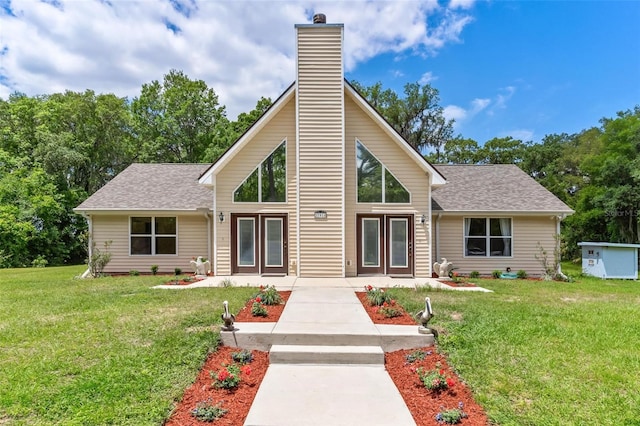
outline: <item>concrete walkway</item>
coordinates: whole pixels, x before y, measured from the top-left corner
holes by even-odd
[[[276,343],[270,346],[270,365],[245,422],[246,426],[365,425],[415,425],[412,416],[384,367],[384,355],[380,343],[380,331],[372,322],[351,288],[294,286],[293,291],[278,322],[272,325],[271,335]],[[416,326],[409,326],[414,337],[423,337],[422,346],[433,343],[432,335],[418,335]],[[237,323],[240,332],[248,327],[250,323]],[[223,340],[231,338],[231,333],[223,331]]]

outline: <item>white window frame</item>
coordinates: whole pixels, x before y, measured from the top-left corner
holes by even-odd
[[[355,170],[356,192],[356,204],[376,204],[399,205],[412,205],[412,194],[397,176],[387,168],[385,164],[361,141],[357,137],[355,140],[355,157],[356,165]],[[363,202],[359,201],[358,194],[359,183],[358,174],[358,142],[377,160],[383,169],[382,174],[381,188],[382,192],[382,202]],[[386,172],[392,175],[396,180],[405,190],[409,195],[409,201],[405,203],[386,203]]]
[[[487,258],[498,259],[513,258],[514,244],[514,237],[513,230],[514,226],[512,217],[478,216],[471,216],[467,217],[464,217],[462,222],[463,232],[463,241],[462,243],[463,257],[470,259],[478,259]],[[509,219],[510,223],[510,235],[506,236],[490,236],[490,223],[491,219]],[[510,255],[491,255],[490,244],[492,238],[510,238]],[[466,221],[473,219],[485,219],[485,236],[472,236],[466,235]],[[485,240],[485,255],[467,255],[467,239],[469,238],[479,239],[484,238]]]
[[[242,181],[242,182],[233,189],[231,195],[232,204],[238,204],[245,205],[253,203],[256,204],[276,204],[280,205],[288,202],[288,190],[287,186],[288,178],[288,148],[287,139],[285,138],[271,151],[260,162],[255,168],[251,169],[251,171]],[[262,165],[265,161],[270,156],[284,144],[285,154],[285,201],[262,201]],[[251,176],[257,169],[258,177],[258,201],[235,201],[235,193]]]
[[[173,257],[178,256],[178,221],[178,216],[155,216],[137,215],[135,216],[129,216],[129,221],[128,225],[129,233],[129,256],[133,256],[137,257],[141,256],[154,257],[171,256]],[[156,254],[156,237],[174,237],[176,250],[174,254]],[[151,240],[151,254],[138,254],[132,253],[132,246],[131,242],[133,237],[149,237]],[[175,234],[158,234],[155,232],[156,224],[156,218],[175,218],[176,224],[176,229]],[[151,234],[132,234],[132,222],[133,218],[151,218]]]

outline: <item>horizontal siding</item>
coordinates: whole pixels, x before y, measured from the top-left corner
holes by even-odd
[[[483,274],[489,274],[494,270],[505,271],[508,266],[514,273],[522,269],[532,276],[540,276],[543,272],[541,265],[535,257],[538,252],[538,241],[547,251],[552,258],[555,241],[556,222],[548,216],[536,217],[512,217],[513,237],[512,243],[513,251],[513,256],[504,258],[496,257],[464,257],[464,225],[462,216],[444,216],[440,219],[439,234],[439,256],[453,262],[455,269],[464,274],[468,274],[472,271],[477,271]],[[434,216],[434,234],[436,220]]]
[[[353,276],[357,274],[356,214],[367,213],[402,213],[414,215],[414,244],[416,276],[427,277],[430,273],[429,266],[431,262],[428,224],[420,225],[420,216],[428,214],[430,199],[429,178],[419,166],[388,136],[386,132],[365,113],[349,96],[345,96],[346,136],[345,146],[346,170],[345,182],[346,206],[346,258],[352,262],[347,268],[347,275]],[[405,204],[357,203],[356,139],[360,140],[406,188],[411,194],[411,204]]]
[[[343,152],[343,98],[342,27],[304,27],[298,29],[298,80],[299,172],[300,186],[299,190],[300,224],[300,276],[341,276],[343,267]],[[314,214],[319,209],[327,212],[327,219],[315,219]]]
[[[296,180],[295,101],[291,99],[265,126],[216,176],[216,208],[218,212],[223,212],[226,218],[224,222],[220,224],[216,219],[216,231],[217,253],[216,259],[218,275],[229,275],[231,271],[231,247],[230,243],[231,235],[231,213],[281,213],[288,214],[289,259],[296,259],[296,248],[295,244],[297,237],[295,230],[296,200]],[[278,145],[285,139],[287,140],[287,203],[233,203],[233,192]],[[295,267],[290,267],[289,274],[295,274]]]
[[[208,259],[207,248],[208,244],[207,237],[207,220],[201,216],[177,216],[178,232],[178,255],[134,256],[129,255],[129,216],[113,215],[98,215],[92,217],[93,239],[98,249],[103,250],[105,241],[112,241],[109,251],[112,255],[111,260],[105,269],[105,273],[127,273],[132,270],[137,270],[142,273],[149,273],[151,265],[159,265],[159,273],[173,273],[177,267],[182,269],[186,273],[191,272],[192,268],[190,262],[193,257],[202,256]]]

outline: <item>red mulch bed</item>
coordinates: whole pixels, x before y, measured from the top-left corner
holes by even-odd
[[[224,416],[214,422],[215,425],[230,426],[242,425],[247,417],[249,409],[254,399],[268,366],[268,353],[259,351],[252,351],[254,359],[249,365],[252,373],[248,376],[242,373],[240,385],[233,391],[213,387],[213,380],[210,375],[210,371],[219,371],[223,363],[228,364],[232,362],[230,353],[240,351],[240,349],[228,347],[220,347],[217,351],[209,355],[195,382],[186,391],[183,398],[174,411],[165,425],[170,426],[184,426],[209,425],[213,423],[201,422],[194,418],[191,413],[198,403],[211,399],[213,405],[221,402],[222,409],[229,410]]]
[[[251,314],[252,300],[249,300],[241,310],[236,314],[235,319],[236,322],[276,322],[278,321],[291,294],[291,291],[278,291],[283,300],[283,303],[278,305],[265,305],[267,312],[267,317],[254,316]]]
[[[397,317],[389,318],[378,312],[377,311],[376,307],[370,305],[366,297],[366,292],[356,292],[356,296],[358,297],[370,318],[376,324],[406,325],[417,325],[416,321],[399,305],[397,307],[402,313],[402,315]]]
[[[487,425],[488,419],[481,406],[476,403],[470,391],[459,379],[446,363],[446,359],[441,355],[436,353],[435,347],[420,349],[432,352],[422,360],[418,360],[412,363],[407,363],[406,356],[416,350],[412,349],[385,353],[385,367],[403,398],[418,426],[439,425],[435,418],[440,411],[456,408],[463,402],[463,411],[469,416],[461,420],[460,425],[472,426]],[[454,387],[437,392],[426,389],[415,370],[420,367],[426,370],[442,369],[447,377],[451,377],[455,381]]]

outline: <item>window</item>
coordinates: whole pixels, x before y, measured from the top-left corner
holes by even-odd
[[[177,217],[131,217],[130,224],[130,255],[173,255],[177,254],[177,246],[176,242],[177,238]]]
[[[284,141],[246,178],[234,192],[234,202],[286,202],[286,141]]]
[[[410,195],[407,190],[389,171],[360,141],[356,141],[357,157],[357,201],[361,203],[410,203]]]
[[[465,218],[464,221],[465,256],[503,257],[507,256],[511,256],[512,248],[512,222],[510,218]]]

